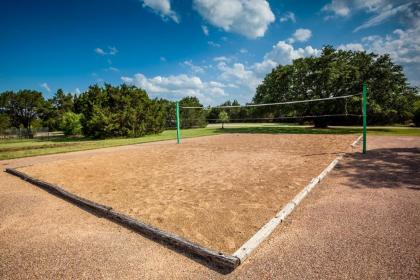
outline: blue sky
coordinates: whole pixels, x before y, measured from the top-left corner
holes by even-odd
[[[175,100],[187,95],[197,96],[205,104],[217,104],[228,99],[236,99],[242,102],[250,101],[255,92],[255,88],[272,68],[279,64],[287,64],[296,58],[318,54],[323,45],[329,44],[339,48],[373,51],[379,53],[389,53],[396,63],[402,64],[412,85],[420,85],[420,1],[386,0],[337,0],[315,1],[281,0],[272,1],[258,0],[82,0],[56,1],[11,0],[0,2],[0,91],[29,88],[41,91],[49,98],[59,87],[71,93],[83,92],[90,85],[108,83],[116,85],[123,83],[132,84],[146,89],[151,97],[162,97]]]

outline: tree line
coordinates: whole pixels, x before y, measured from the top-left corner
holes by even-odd
[[[279,65],[271,71],[257,88],[252,103],[256,104],[325,98],[336,96],[352,95],[361,92],[363,81],[368,84],[368,124],[378,124],[407,123],[413,121],[416,125],[420,125],[420,101],[418,89],[410,86],[401,66],[394,64],[389,55],[379,55],[364,52],[336,50],[329,46],[325,46],[320,56],[297,59],[288,65]],[[67,135],[82,134],[89,137],[101,138],[110,137],[136,137],[159,132],[176,127],[175,114],[176,106],[174,101],[149,97],[145,90],[132,86],[125,85],[115,86],[106,84],[102,86],[94,85],[79,95],[67,93],[60,89],[50,99],[45,99],[40,92],[32,90],[7,91],[0,94],[0,129],[12,127],[22,127],[31,131],[31,127],[44,126],[52,130],[61,130]],[[357,95],[349,99],[275,106],[251,107],[188,109],[181,109],[181,128],[204,127],[208,124],[223,121],[240,122],[273,121],[312,122],[318,127],[324,127],[331,124],[360,124],[360,119],[348,116],[361,115],[361,96]],[[180,107],[203,107],[197,97],[186,97],[180,100]],[[239,101],[225,101],[221,106],[240,106]]]
[[[143,89],[126,85],[114,86],[107,84],[101,87],[97,85],[90,86],[87,91],[78,95],[64,92],[60,88],[50,99],[45,99],[41,93],[33,90],[6,91],[0,94],[0,129],[6,129],[10,127],[25,128],[30,132],[32,127],[48,127],[50,131],[61,130],[67,135],[83,134],[84,136],[96,138],[117,137],[137,137],[155,133],[159,133],[166,129],[175,127],[175,102],[164,99],[151,99]],[[203,112],[200,110],[196,112],[182,112],[182,128],[206,126],[206,122]],[[202,106],[196,97],[185,97],[180,102],[181,106]]]

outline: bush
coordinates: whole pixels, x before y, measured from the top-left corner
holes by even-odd
[[[123,85],[116,87],[109,85],[102,87],[96,85],[91,87],[86,91],[75,99],[75,110],[83,114],[82,125],[84,135],[97,138],[116,137],[137,137],[149,134],[162,132],[165,128],[165,111],[166,113],[165,103],[159,100],[151,100],[144,90],[131,86]]]
[[[82,115],[71,112],[67,112],[65,113],[64,113],[61,119],[60,127],[63,131],[66,136],[71,135],[76,135],[81,133],[82,129],[81,121]]]

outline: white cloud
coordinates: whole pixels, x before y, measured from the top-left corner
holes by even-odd
[[[139,73],[131,77],[121,77],[122,81],[127,84],[133,85],[145,89],[150,94],[161,94],[170,95],[173,97],[178,98],[186,96],[196,96],[205,102],[209,103],[213,101],[213,99],[221,96],[225,96],[224,85],[218,82],[213,81],[207,82],[203,82],[198,76],[189,76],[184,74],[167,76],[158,76],[151,78],[146,77],[143,73]]]
[[[105,49],[99,48],[99,47],[94,49],[94,52],[100,55],[104,56],[109,55],[113,56],[117,54],[118,53],[118,49],[116,47],[112,46],[108,46],[108,51],[103,50]],[[110,60],[107,61],[109,62],[107,63],[112,64],[112,61]]]
[[[364,48],[362,44],[358,43],[350,43],[346,44],[342,44],[337,47],[337,49],[341,50],[352,51],[364,51]]]
[[[312,34],[311,30],[307,29],[299,28],[301,29],[297,29],[289,40],[289,42],[293,43],[293,42],[297,41],[301,42],[305,42],[311,38]]]
[[[143,7],[147,7],[151,9],[156,13],[162,17],[162,19],[166,20],[169,18],[173,20],[174,22],[179,23],[179,18],[177,14],[172,10],[171,9],[171,4],[170,0],[141,0],[143,3]]]
[[[381,35],[372,35],[362,38],[361,43],[353,43],[339,46],[338,49],[353,50],[365,50],[368,52],[372,52],[383,55],[384,54],[389,54],[393,61],[398,64],[402,65],[409,81],[414,85],[418,86],[419,84],[418,73],[420,73],[420,10],[414,10],[407,13],[408,27],[404,29],[396,29],[391,34]]]
[[[109,67],[105,70],[107,71],[118,72],[120,71],[118,68],[114,67]]]
[[[81,90],[78,88],[76,88],[74,92],[79,95],[80,93],[81,95]]]
[[[208,45],[219,48],[220,47],[222,46],[220,44],[213,41],[208,41]]]
[[[41,87],[46,90],[46,91],[51,92],[51,90],[49,86],[45,81],[44,83],[40,84],[40,88]]]
[[[317,56],[321,54],[321,50],[313,48],[312,46],[307,46],[304,48],[294,48],[294,46],[284,41],[280,41],[275,45],[274,45],[271,51],[264,56],[264,60],[270,60],[283,65],[289,64],[295,59],[312,56]]]
[[[322,8],[323,12],[327,13],[326,19],[341,17],[346,17],[359,12],[363,12],[372,14],[372,17],[365,22],[356,27],[353,32],[379,25],[398,15],[402,18],[405,18],[414,12],[414,11],[419,9],[419,5],[418,1],[398,0],[331,0],[331,2]]]
[[[248,50],[244,48],[242,48],[238,51],[242,54],[248,53]]]
[[[214,57],[213,60],[217,62],[224,61],[229,61],[230,59],[225,56],[217,56],[219,57]]]
[[[193,73],[197,73],[198,75],[198,73],[203,74],[205,72],[203,68],[197,65],[193,64],[192,60],[187,60],[182,63],[182,65],[189,67],[190,69]]]
[[[412,3],[407,3],[394,8],[393,9],[392,5],[388,5],[381,10],[378,15],[375,16],[370,19],[356,28],[355,28],[353,32],[379,25],[384,22],[388,20],[399,13],[407,12],[409,9]]]
[[[207,36],[209,35],[209,30],[207,26],[203,25],[201,27],[204,34]]]
[[[106,55],[105,51],[101,48],[98,48],[94,49],[95,53],[99,54],[100,55]]]
[[[253,66],[254,71],[260,76],[262,77],[266,75],[267,73],[271,72],[273,68],[275,68],[278,64],[278,63],[270,59],[265,59],[261,62],[255,63]]]
[[[220,78],[225,81],[230,82],[237,85],[246,85],[249,89],[253,90],[257,87],[260,82],[260,80],[255,74],[252,70],[246,68],[245,64],[239,63],[235,63],[230,66],[223,62],[219,62],[218,69],[221,71]]]
[[[219,27],[228,32],[232,32],[240,34],[250,38],[254,38],[263,37],[269,26],[276,19],[271,9],[269,3],[265,0],[255,0],[251,1],[247,0],[232,0],[228,1],[224,0],[194,0],[194,7],[203,18],[213,25]]]
[[[290,12],[287,12],[280,17],[280,22],[284,22],[291,21],[294,23],[296,22],[296,18],[294,13],[289,11]]]
[[[330,3],[326,5],[322,8],[322,11],[326,12],[330,12],[334,14],[336,16],[348,16],[350,13],[350,9],[348,6],[348,1],[344,0],[332,0],[331,3]]]
[[[372,36],[364,37],[362,41],[367,49],[376,53],[383,54],[389,54],[393,60],[397,63],[404,64],[416,64],[420,65],[420,25],[415,26],[415,27],[404,30],[398,29],[394,30],[392,34],[384,36]]]

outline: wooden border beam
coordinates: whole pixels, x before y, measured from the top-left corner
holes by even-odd
[[[9,173],[58,196],[77,205],[96,212],[111,220],[121,224],[147,237],[169,245],[181,251],[189,253],[206,261],[213,266],[227,270],[234,270],[240,263],[239,258],[225,254],[221,252],[217,252],[210,249],[189,241],[177,235],[170,233],[164,231],[139,221],[131,217],[118,212],[107,206],[96,203],[73,194],[56,185],[34,178],[24,173],[13,168],[6,168],[5,172]]]

